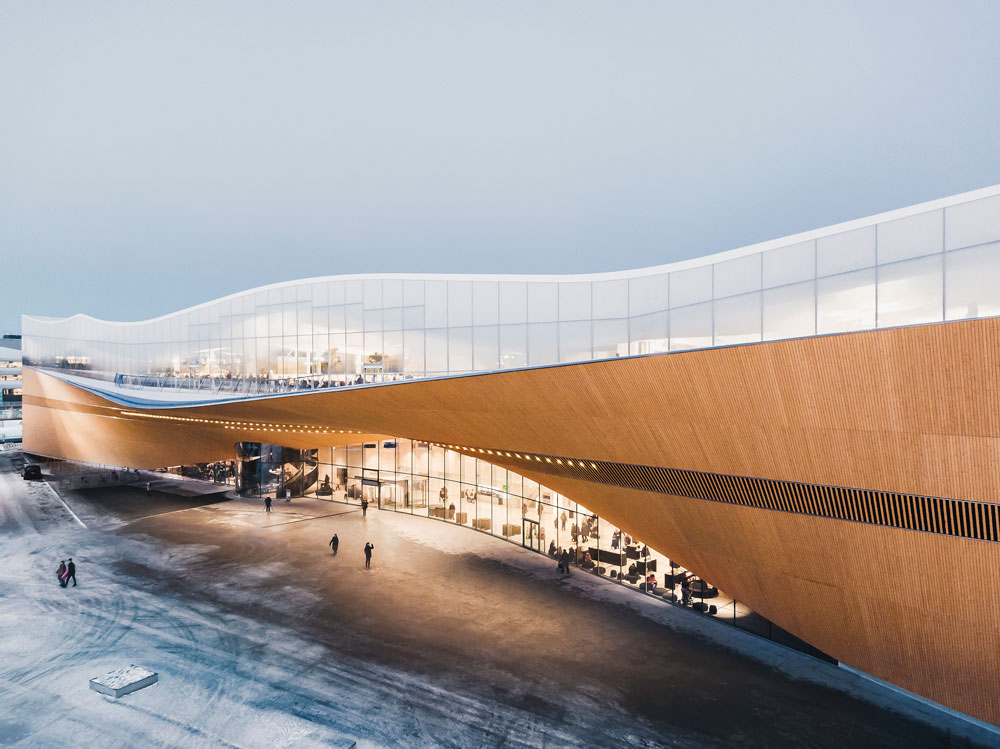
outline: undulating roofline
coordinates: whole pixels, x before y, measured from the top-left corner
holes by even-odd
[[[152,318],[135,321],[108,321],[81,313],[63,318],[24,314],[22,318],[43,323],[63,322],[75,319],[86,319],[106,324],[127,326],[148,324],[200,309],[204,307],[258,292],[307,284],[344,280],[377,280],[505,281],[601,281],[625,279],[685,270],[721,262],[896,220],[981,199],[1000,195],[1000,184],[974,190],[816,229],[712,254],[666,264],[627,270],[579,274],[475,274],[374,273],[318,276],[273,283],[237,292]]]

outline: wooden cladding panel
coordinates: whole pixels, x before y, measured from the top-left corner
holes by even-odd
[[[23,372],[24,388],[24,450],[38,455],[104,464],[148,469],[237,458],[235,443],[239,441],[267,442],[274,437],[258,431],[236,433],[217,426],[125,417],[120,414],[120,407],[100,397],[26,367]],[[341,445],[383,439],[386,435],[366,433],[347,435],[326,435],[323,446]],[[291,447],[308,448],[317,446],[316,441],[301,435],[282,435],[282,443]],[[204,416],[195,410],[193,415]]]
[[[706,472],[993,502],[1000,501],[1000,398],[1000,319],[994,318],[581,364],[366,388],[311,392],[292,396],[186,409],[177,412],[278,420],[300,419],[459,444],[492,444],[535,453],[592,456],[611,462],[669,466]]]

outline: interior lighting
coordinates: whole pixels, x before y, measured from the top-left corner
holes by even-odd
[[[590,464],[592,469],[597,470],[597,466],[592,462]]]

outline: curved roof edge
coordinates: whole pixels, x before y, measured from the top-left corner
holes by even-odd
[[[82,313],[62,318],[23,314],[21,318],[42,323],[64,322],[76,319],[90,320],[104,324],[125,326],[150,324],[248,294],[293,286],[342,280],[388,280],[475,281],[597,281],[616,280],[686,270],[837,234],[993,196],[1000,195],[1000,184],[998,184],[869,216],[712,254],[666,264],[618,271],[578,274],[475,274],[372,273],[319,276],[278,282],[244,290],[152,318],[134,321],[108,321]]]

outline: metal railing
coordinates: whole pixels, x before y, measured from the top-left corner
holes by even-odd
[[[335,388],[352,387],[379,382],[401,381],[406,378],[401,374],[389,374],[345,376],[318,375],[281,378],[253,377],[185,377],[154,375],[131,375],[118,373],[114,377],[114,384],[121,389],[135,389],[180,390],[192,392],[239,396],[299,392]]]

